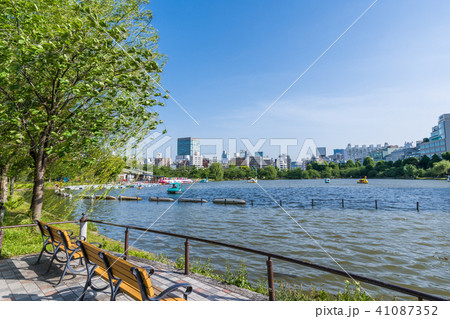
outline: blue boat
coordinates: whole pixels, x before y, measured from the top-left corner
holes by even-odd
[[[174,183],[170,184],[168,191],[169,194],[178,194],[183,192],[183,188],[181,183]]]
[[[209,182],[208,181],[208,177],[205,178],[207,179],[203,179],[198,182],[203,183]]]

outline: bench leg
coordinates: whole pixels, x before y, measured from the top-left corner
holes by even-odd
[[[69,261],[65,266],[62,274],[57,284],[53,285],[56,286],[58,286],[62,281],[66,273],[68,266]]]
[[[115,286],[111,284],[111,299],[109,300],[114,301],[116,300],[116,297],[118,293],[120,285],[122,281],[123,280],[119,280],[116,285],[117,286]]]
[[[36,262],[35,263],[36,266],[40,261],[41,258],[44,252],[45,248],[45,246],[41,251],[39,256]]]
[[[85,296],[85,294],[88,288],[91,284],[91,279],[93,275],[94,271],[91,272],[93,273],[89,273],[88,276],[86,283],[83,289],[82,293],[77,300],[78,301],[83,301]]]
[[[58,253],[60,245],[58,245],[58,247],[54,249],[54,253],[53,254],[48,268],[46,272],[46,274],[49,273],[50,270],[54,260],[56,258],[56,254]]]

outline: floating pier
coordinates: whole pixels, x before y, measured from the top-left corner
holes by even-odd
[[[116,200],[116,197],[112,196],[93,195],[85,195],[81,197],[84,199],[95,199],[99,200],[97,199],[110,200]]]
[[[135,196],[119,196],[119,200],[121,200],[134,201],[132,200],[138,201],[142,200],[142,198]]]
[[[174,198],[158,197],[149,197],[149,201],[164,202],[174,202],[175,200]]]
[[[180,198],[179,197],[178,202],[182,202],[197,203],[207,203],[207,200],[206,200],[202,198]]]
[[[217,204],[221,204],[228,205],[228,204],[233,205],[245,205],[246,203],[246,201],[242,199],[226,198],[215,198],[213,201],[213,203]]]

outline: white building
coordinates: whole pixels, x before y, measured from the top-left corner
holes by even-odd
[[[189,165],[192,167],[200,168],[203,167],[203,156],[201,155],[197,152],[195,152],[191,157],[190,155]]]
[[[280,170],[285,169],[290,169],[291,167],[291,161],[290,156],[285,154],[281,154],[276,161],[276,168],[277,166]]]

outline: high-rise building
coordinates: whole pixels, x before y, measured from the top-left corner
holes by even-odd
[[[280,169],[291,169],[291,160],[290,156],[285,154],[281,154],[276,161],[276,166]]]
[[[316,150],[316,156],[320,158],[322,157],[326,157],[326,147],[317,147]]]
[[[192,156],[196,153],[200,154],[200,141],[198,138],[186,137],[184,138],[178,138],[177,147],[177,155],[180,156]]]
[[[229,161],[228,156],[226,151],[223,151],[221,158],[221,161],[222,165],[228,165],[229,163]]]
[[[435,154],[439,155],[445,152],[450,151],[450,113],[442,114],[438,119],[438,125],[433,127],[428,141],[423,141],[419,147],[419,151],[421,156],[426,155],[430,157]]]

